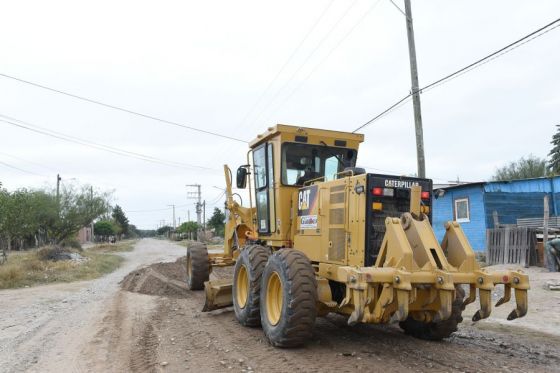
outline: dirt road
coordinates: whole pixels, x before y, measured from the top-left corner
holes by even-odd
[[[119,310],[119,317],[124,316],[123,323],[118,327],[125,331],[131,318],[138,322],[144,315],[148,316],[157,303],[156,298],[120,292],[119,282],[130,272],[139,267],[162,261],[171,261],[185,254],[184,248],[160,240],[141,240],[132,252],[121,253],[127,260],[118,270],[97,280],[65,284],[48,285],[31,288],[0,291],[0,372],[38,371],[64,372],[98,371],[94,360],[103,353],[102,349],[107,342],[100,333],[106,325],[107,318],[112,316],[114,310]],[[83,357],[83,352],[96,345],[96,355]]]
[[[0,371],[75,372],[244,372],[335,372],[377,371],[484,372],[492,371],[525,372],[560,371],[560,336],[504,323],[488,322],[476,324],[465,320],[456,336],[442,342],[425,342],[406,336],[395,326],[347,325],[345,319],[335,315],[318,319],[312,340],[304,348],[287,350],[274,349],[267,344],[260,328],[245,328],[238,324],[231,309],[200,313],[204,298],[203,292],[189,292],[182,283],[184,268],[173,260],[185,254],[182,248],[168,242],[143,239],[128,257],[124,267],[104,278],[84,283],[49,286],[0,293],[1,305],[9,310],[0,321]],[[137,270],[144,265],[160,261],[171,261]],[[122,286],[131,291],[119,290],[118,282],[124,279]],[[214,275],[224,276],[223,270]]]

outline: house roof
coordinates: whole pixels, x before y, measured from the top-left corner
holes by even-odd
[[[434,184],[434,189],[445,189],[445,190],[449,189],[466,187],[470,187],[485,184],[487,182],[464,182],[466,183],[452,184],[443,185],[441,184]]]
[[[434,184],[434,189],[445,189],[443,190],[453,189],[464,188],[482,185],[484,186],[486,191],[495,191],[495,189],[499,189],[502,187],[517,185],[530,184],[536,181],[555,181],[555,183],[560,180],[560,176],[554,176],[552,177],[543,177],[522,179],[518,179],[506,181],[489,181],[471,182],[458,184],[454,185],[442,186],[436,187]]]

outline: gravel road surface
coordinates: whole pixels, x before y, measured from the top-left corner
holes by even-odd
[[[344,318],[336,315],[318,319],[312,340],[303,348],[282,350],[269,347],[260,328],[246,328],[238,324],[231,309],[200,313],[205,298],[203,292],[189,292],[183,285],[184,270],[178,258],[184,255],[184,249],[170,242],[146,239],[139,242],[133,252],[123,254],[127,259],[124,265],[114,273],[93,281],[6,291],[0,291],[0,300],[3,312],[0,321],[0,372],[9,372],[254,372],[345,372],[370,371],[397,372],[547,372],[560,371],[560,335],[516,323],[486,321],[475,324],[469,321],[468,313],[456,336],[441,342],[421,341],[405,335],[396,325],[382,326],[366,325],[348,326]],[[227,270],[216,270],[213,276],[227,276]]]

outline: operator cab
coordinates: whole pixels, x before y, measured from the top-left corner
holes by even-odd
[[[293,193],[298,189],[315,181],[331,181],[347,168],[355,166],[359,145],[365,137],[359,134],[278,124],[268,129],[249,144],[250,148],[247,157],[247,164],[237,170],[237,188],[245,188],[248,181],[249,171],[252,167],[251,201],[255,201],[256,215],[254,227],[260,237],[267,240],[271,246],[290,246],[291,242],[286,234],[291,225],[290,207],[293,200]]]
[[[282,160],[281,164],[282,184],[288,186],[301,186],[313,180],[318,180],[327,181],[335,179],[337,174],[343,172],[346,168],[355,166],[356,156],[356,150],[339,147],[330,147],[325,144],[319,145],[296,143],[284,143],[282,146]]]

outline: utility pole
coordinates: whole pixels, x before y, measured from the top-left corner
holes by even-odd
[[[56,195],[57,211],[57,215],[60,219],[60,186],[61,178],[59,174],[57,174],[56,191]]]
[[[418,177],[422,178],[426,178],[425,169],[425,162],[423,138],[423,134],[420,97],[418,77],[418,72],[414,36],[413,23],[410,0],[404,0],[405,6],[405,11],[407,30],[411,77],[411,90],[413,101],[415,128],[417,152],[417,165]]]
[[[201,185],[199,184],[190,184],[185,186],[189,187],[193,187],[196,188],[196,192],[187,192],[187,199],[194,199],[197,201],[196,204],[197,224],[198,228],[197,227],[197,232],[200,233],[202,225],[202,214],[201,191]],[[201,235],[197,234],[197,240],[201,241],[200,240],[200,236]]]
[[[94,240],[94,223],[92,218],[91,227],[91,241],[93,244]],[[93,203],[93,186],[90,186],[90,195],[91,203]]]
[[[203,205],[203,228],[205,234],[206,231],[206,214],[205,216],[206,210],[206,203],[204,200]]]
[[[168,206],[173,208],[173,228],[176,229],[176,225],[175,208],[175,204],[170,204],[172,205],[168,205]]]
[[[190,210],[188,210],[187,213],[187,222],[188,222],[192,221],[190,219]]]
[[[56,191],[56,197],[57,203],[59,202],[60,190],[60,184],[61,178],[59,174],[57,174]]]

